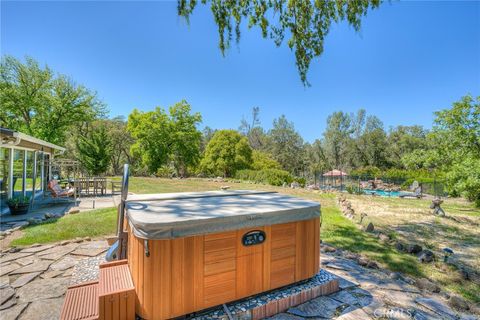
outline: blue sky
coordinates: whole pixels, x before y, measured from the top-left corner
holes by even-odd
[[[269,128],[274,118],[284,113],[308,142],[320,137],[325,127],[327,115],[338,110],[353,112],[361,108],[379,117],[386,126],[420,124],[430,128],[434,111],[445,108],[465,94],[480,95],[480,2],[443,2],[439,1],[387,2],[369,13],[363,20],[361,33],[357,33],[345,23],[334,25],[325,42],[324,54],[312,62],[308,76],[312,86],[306,89],[301,83],[294,63],[294,55],[285,44],[279,49],[269,40],[262,39],[257,29],[244,29],[239,47],[233,45],[224,58],[219,51],[217,30],[209,9],[199,5],[188,26],[176,13],[176,2],[101,2],[1,1],[1,53],[21,58],[28,55],[96,91],[101,99],[107,103],[111,116],[128,115],[132,109],[150,110],[157,106],[166,107],[184,98],[204,117],[203,124],[215,128],[237,128],[243,115],[249,118],[252,106],[260,106],[262,126]]]

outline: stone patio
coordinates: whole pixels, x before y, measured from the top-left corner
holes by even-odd
[[[399,274],[384,270],[365,268],[359,265],[353,260],[348,259],[349,254],[337,250],[336,252],[322,252],[321,259],[323,269],[339,278],[341,290],[331,295],[318,297],[300,305],[290,308],[285,312],[270,318],[275,320],[324,319],[340,319],[344,320],[371,319],[478,319],[478,307],[471,305],[469,313],[450,308],[445,293],[433,293],[421,290],[413,285],[414,281]],[[108,246],[105,240],[78,239],[74,242],[66,242],[44,245],[36,245],[22,249],[13,249],[0,255],[0,320],[18,319],[58,319],[66,290],[69,285],[98,279],[98,266],[103,260]]]

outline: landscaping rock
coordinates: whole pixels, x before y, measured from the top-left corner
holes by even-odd
[[[42,245],[36,244],[34,245],[33,245],[28,248],[23,249],[21,252],[24,253],[35,253],[39,252],[44,251],[53,247],[55,246],[53,245]]]
[[[378,237],[381,241],[386,242],[390,241],[390,238],[386,235],[382,233],[379,233]]]
[[[436,284],[425,278],[417,279],[415,283],[417,287],[423,290],[427,290],[432,292],[436,292],[436,293],[440,292],[440,287]]]
[[[464,311],[469,310],[469,305],[463,298],[453,295],[455,296],[451,296],[449,300],[449,305],[454,308],[460,310]]]
[[[21,268],[17,269],[10,274],[20,274],[37,272],[41,272],[46,271],[52,262],[44,260],[39,261],[31,264]]]
[[[435,257],[433,252],[427,249],[423,250],[418,254],[418,260],[423,263],[429,263],[433,261]]]
[[[19,265],[15,263],[9,263],[11,264],[3,265],[0,269],[0,276],[6,275],[11,273],[16,270],[20,268],[20,265]]]
[[[8,309],[16,305],[17,301],[16,297],[12,296],[14,297],[12,297],[4,303],[5,304],[0,305],[0,311],[3,310]],[[1,314],[4,312],[0,313],[0,317],[1,319]]]
[[[441,301],[437,299],[433,298],[428,298],[420,297],[416,299],[415,298],[415,302],[432,311],[439,315],[442,319],[456,319],[456,314]]]
[[[69,210],[68,213],[69,214],[76,214],[80,212],[80,210],[78,209],[73,209],[73,208]]]
[[[422,251],[422,247],[420,245],[416,244],[410,244],[406,246],[406,251],[411,254],[417,254]]]
[[[322,248],[323,251],[326,252],[336,252],[337,250],[337,249],[328,245],[323,245]]]
[[[310,317],[331,318],[337,314],[338,310],[344,304],[329,297],[325,296],[322,296],[295,307],[289,309],[288,312],[294,315],[302,317]]]
[[[370,233],[374,231],[374,226],[372,222],[370,222],[367,226],[365,230],[366,232],[370,232]]]

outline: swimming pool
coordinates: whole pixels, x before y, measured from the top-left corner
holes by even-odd
[[[385,197],[398,197],[407,195],[411,194],[409,192],[395,191],[376,190],[370,189],[364,189],[362,190],[366,193],[365,194],[382,196]]]

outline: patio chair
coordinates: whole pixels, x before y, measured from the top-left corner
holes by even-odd
[[[50,191],[53,198],[63,198],[67,197],[67,198],[74,195],[75,190],[74,188],[62,189],[59,184],[57,180],[50,180],[47,185],[49,190]]]

